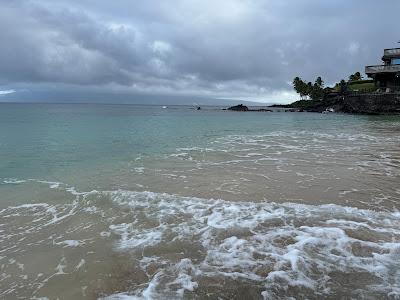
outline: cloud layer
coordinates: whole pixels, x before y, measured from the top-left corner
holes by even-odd
[[[356,71],[362,71],[365,64],[378,64],[383,48],[394,46],[399,37],[395,29],[400,4],[398,0],[377,1],[371,0],[337,1],[303,0],[298,1],[246,0],[215,0],[136,1],[124,0],[116,1],[92,0],[48,1],[0,0],[0,41],[0,89],[7,90],[17,87],[63,89],[67,86],[88,90],[120,91],[126,93],[143,93],[189,95],[283,102],[293,100],[290,81],[298,75],[310,81],[320,74],[327,83],[332,83]]]

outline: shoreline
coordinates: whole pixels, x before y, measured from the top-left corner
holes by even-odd
[[[242,104],[230,107],[226,110],[239,111],[274,112],[274,111],[268,108],[277,108],[286,109],[285,112],[306,112],[329,113],[341,113],[367,115],[400,115],[400,93],[394,93],[376,94],[378,93],[362,94],[355,93],[349,94],[328,96],[324,99],[318,100],[299,100],[289,104],[274,104],[261,109],[252,109]]]

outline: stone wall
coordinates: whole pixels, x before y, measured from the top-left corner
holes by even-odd
[[[343,100],[343,104],[342,111],[348,113],[354,113],[377,114],[385,114],[400,113],[400,93],[385,93],[383,94],[364,94],[346,95]]]

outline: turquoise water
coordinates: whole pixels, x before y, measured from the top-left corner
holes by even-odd
[[[182,106],[164,108],[157,106],[77,104],[3,104],[0,109],[0,192],[2,288],[1,297],[10,298],[42,297],[66,299],[81,299],[132,297],[147,299],[206,298],[226,298],[275,299],[293,296],[302,298],[347,297],[400,298],[400,216],[398,212],[400,197],[400,118],[395,116],[356,116],[350,115],[278,112],[229,112],[216,107],[205,107],[199,111]]]
[[[280,130],[296,130],[299,126],[306,130],[324,130],[331,131],[340,130],[341,126],[353,126],[362,125],[361,121],[350,117],[330,117],[327,122],[326,117],[314,114],[301,115],[297,114],[242,114],[218,111],[214,109],[195,111],[189,107],[178,107],[166,109],[153,106],[62,104],[1,104],[1,155],[8,159],[2,160],[0,177],[36,177],[52,179],[56,176],[62,180],[63,173],[84,168],[90,170],[114,164],[126,164],[140,155],[153,156],[171,153],[178,147],[197,146],[204,147],[213,139],[231,134],[260,134]],[[346,124],[342,124],[344,118]]]
[[[397,117],[373,117],[357,116],[284,113],[275,114],[261,113],[240,113],[221,111],[216,108],[210,107],[197,112],[190,107],[172,107],[165,109],[155,106],[117,105],[76,104],[1,104],[0,117],[0,154],[3,159],[0,162],[0,178],[32,178],[61,181],[70,180],[71,174],[84,172],[86,176],[99,176],[98,171],[118,173],[118,169],[123,168],[140,156],[157,157],[174,153],[176,148],[193,147],[206,147],[216,139],[230,135],[259,135],[275,132],[306,131],[330,134],[342,133],[349,134],[370,133],[379,134],[382,125],[398,121]]]

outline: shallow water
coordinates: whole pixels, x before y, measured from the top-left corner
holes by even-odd
[[[293,297],[297,299],[400,299],[400,119],[396,117],[379,117],[298,113],[236,113],[207,108],[197,112],[188,107],[172,107],[165,109],[150,106],[39,104],[0,104],[0,260],[0,298],[121,299],[283,299]]]

